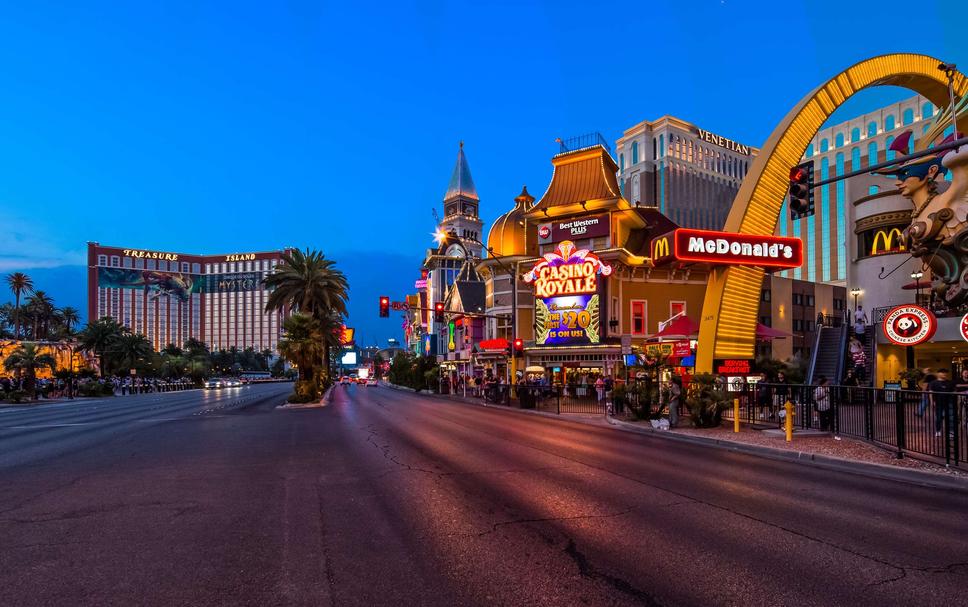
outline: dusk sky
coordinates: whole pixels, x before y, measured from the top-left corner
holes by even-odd
[[[671,114],[748,145],[760,146],[789,109],[812,88],[858,60],[889,52],[924,52],[968,68],[968,42],[955,32],[952,16],[963,11],[963,2],[762,2],[727,0],[659,2],[386,3],[286,2],[8,3],[0,13],[0,272],[26,271],[61,304],[85,308],[84,276],[68,290],[50,267],[84,265],[85,242],[189,253],[241,253],[290,246],[318,248],[345,266],[351,283],[351,319],[366,343],[401,336],[399,321],[377,319],[377,293],[400,298],[413,286],[456,156],[463,139],[486,225],[509,207],[524,183],[539,197],[549,182],[556,138],[600,131],[611,143],[636,122]],[[837,121],[913,93],[889,89],[864,93],[835,116]]]

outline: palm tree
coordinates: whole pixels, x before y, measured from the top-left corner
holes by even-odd
[[[323,339],[320,330],[320,325],[317,320],[306,314],[297,313],[286,319],[283,324],[284,338],[279,341],[278,347],[281,354],[297,366],[299,379],[303,381],[311,381],[313,377],[313,363],[321,356]]]
[[[59,313],[60,319],[64,325],[68,334],[72,333],[72,328],[77,325],[80,319],[80,313],[76,308],[69,306],[64,306]]]
[[[263,362],[264,370],[269,371],[269,361],[272,355],[273,351],[270,349],[264,349],[260,352]]]
[[[36,370],[43,368],[49,368],[53,371],[56,367],[56,360],[49,354],[40,352],[35,343],[25,342],[16,348],[3,362],[4,367],[8,372],[15,371],[23,374],[26,391],[30,397],[36,399]]]
[[[321,330],[328,331],[334,317],[340,319],[347,314],[346,304],[349,288],[345,275],[335,267],[335,261],[327,260],[321,252],[307,250],[303,252],[295,250],[282,256],[282,262],[262,281],[271,292],[266,304],[266,312],[290,309],[310,316],[323,323]],[[329,378],[329,362],[332,340],[324,339],[321,354],[324,377]]]
[[[53,301],[44,291],[36,290],[26,302],[26,308],[32,321],[32,337],[36,340],[49,338],[50,321],[54,318],[55,308]]]
[[[20,339],[20,301],[21,295],[25,293],[30,294],[33,290],[33,283],[31,278],[25,274],[20,272],[16,272],[7,275],[6,279],[8,286],[15,297],[15,339]]]
[[[137,367],[137,362],[142,359],[146,359],[151,356],[154,352],[150,341],[143,334],[134,334],[129,332],[116,337],[111,343],[110,351],[114,356],[111,357],[120,362],[125,363],[126,367],[133,369]]]
[[[13,337],[14,335],[13,330],[16,314],[13,304],[5,303],[0,306],[0,338],[9,337]]]
[[[114,341],[121,336],[129,332],[127,328],[121,325],[111,317],[104,317],[96,321],[88,323],[78,336],[82,349],[94,352],[98,359],[101,377],[104,377],[105,365],[105,353]]]

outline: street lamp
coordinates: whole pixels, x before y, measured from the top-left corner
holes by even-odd
[[[854,311],[857,311],[858,302],[858,298],[862,292],[861,288],[854,287],[856,288],[852,288],[850,292],[854,299]]]
[[[915,303],[920,305],[921,299],[921,283],[920,281],[923,276],[923,271],[916,271],[911,273],[911,277],[915,282],[916,295],[916,299]]]

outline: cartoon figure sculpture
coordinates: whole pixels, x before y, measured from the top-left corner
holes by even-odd
[[[949,308],[955,308],[968,302],[968,145],[910,161],[878,173],[895,176],[901,195],[911,200],[913,207],[910,226],[904,231],[906,247],[913,257],[921,259],[940,283],[934,286],[935,291]],[[915,143],[914,152],[926,150],[943,132],[951,122],[951,112],[949,108],[940,112],[929,130]],[[911,135],[910,131],[903,134],[892,144],[891,149],[906,155]],[[959,124],[968,124],[968,96],[956,104]],[[951,184],[946,190],[940,192],[936,179],[951,171]],[[959,132],[944,138],[943,144],[964,136]]]

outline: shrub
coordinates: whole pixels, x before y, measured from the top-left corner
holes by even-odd
[[[686,399],[686,403],[690,412],[694,426],[698,428],[716,427],[720,425],[722,411],[728,406],[727,397],[723,388],[719,385],[717,375],[703,373],[694,375],[690,383]]]
[[[28,399],[28,395],[26,391],[20,390],[14,390],[6,394],[8,402],[17,404],[24,402]]]
[[[307,393],[301,394],[295,392],[288,397],[287,402],[291,404],[302,404],[319,401],[319,397]]]

